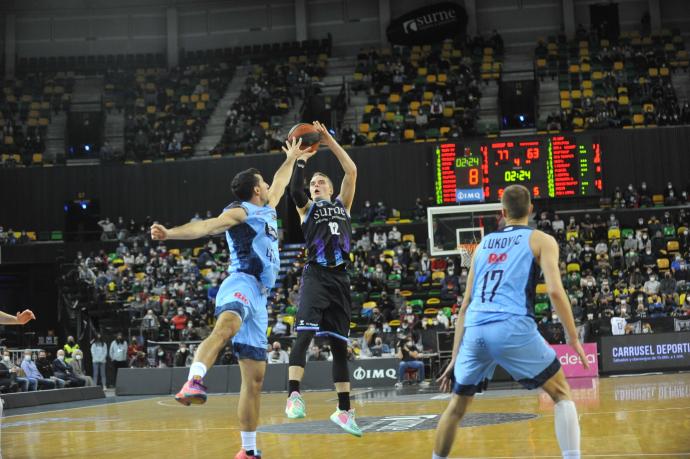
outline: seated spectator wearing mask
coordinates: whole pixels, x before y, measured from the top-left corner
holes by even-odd
[[[370,346],[369,349],[370,355],[373,357],[382,357],[382,355],[390,353],[390,349],[388,345],[383,342],[381,337],[376,337],[373,346]]]
[[[53,368],[51,362],[47,359],[47,355],[45,351],[39,350],[38,357],[35,363],[37,368],[44,378],[49,379],[55,382],[58,388],[64,388],[66,385],[66,380],[61,379],[54,375]]]
[[[400,343],[397,353],[397,358],[400,359],[398,381],[395,386],[401,388],[407,369],[413,369],[417,371],[417,382],[424,386],[429,385],[425,380],[425,374],[424,363],[419,359],[420,355],[410,335],[408,338]]]
[[[439,326],[443,329],[448,329],[450,325],[450,321],[448,317],[446,316],[442,310],[439,310],[436,317],[436,320]]]
[[[19,391],[19,386],[15,379],[16,378],[16,374],[12,372],[4,365],[0,365],[0,387],[2,387],[2,393],[10,393]]]
[[[32,354],[30,350],[25,350],[23,360],[21,364],[21,367],[26,377],[30,381],[36,381],[37,387],[39,390],[48,389],[55,389],[57,385],[55,381],[44,378],[42,374],[38,370],[32,359]]]
[[[37,381],[33,380],[29,380],[28,378],[19,376],[20,368],[13,363],[8,349],[3,350],[2,364],[8,371],[12,380],[16,382],[22,392],[33,391],[37,390]]]
[[[311,350],[307,358],[307,361],[325,361],[327,360],[326,356],[322,353],[320,348],[318,348],[320,347],[316,345],[312,346]]]
[[[446,277],[442,280],[441,285],[441,299],[445,301],[454,301],[460,293],[460,282],[453,269],[449,269]]]
[[[139,351],[133,359],[130,366],[133,368],[147,368],[150,366],[145,352],[141,351]]]
[[[65,362],[69,365],[72,360],[74,351],[79,349],[79,344],[75,343],[75,338],[72,336],[68,336],[67,343],[62,347],[65,352]]]
[[[73,372],[74,376],[78,378],[83,380],[85,386],[91,387],[95,385],[93,380],[91,376],[86,375],[83,369],[83,354],[81,350],[78,349],[73,352],[73,360],[69,364]]]
[[[83,387],[86,381],[75,376],[71,368],[65,361],[65,354],[64,350],[60,349],[57,353],[57,358],[52,362],[53,370],[54,374],[59,378],[67,382],[70,387]]]
[[[375,329],[380,329],[385,319],[384,315],[381,313],[378,307],[376,307],[372,309],[372,313],[369,318],[368,322],[369,324],[374,326]]]
[[[268,353],[268,364],[285,363],[285,364],[289,363],[289,357],[287,353],[281,349],[281,345],[279,341],[275,341],[272,345],[272,352]]]
[[[179,347],[175,354],[174,363],[174,367],[185,367],[187,363],[188,358],[190,355],[190,353],[186,343],[180,343]]]
[[[661,283],[656,279],[656,273],[650,272],[648,281],[644,283],[643,290],[647,295],[655,295],[659,293]]]
[[[233,352],[231,346],[225,346],[222,353],[220,361],[222,365],[234,365],[238,364],[237,356]]]
[[[148,309],[146,315],[142,318],[141,327],[140,333],[148,340],[156,339],[158,337],[160,328],[160,323],[157,317],[152,309]]]

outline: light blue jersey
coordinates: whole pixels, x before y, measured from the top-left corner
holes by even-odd
[[[275,209],[269,206],[260,207],[248,202],[234,202],[223,210],[241,207],[248,213],[244,223],[232,227],[225,233],[230,252],[229,276],[222,283],[216,297],[215,317],[227,311],[238,315],[243,321],[238,333],[233,337],[233,349],[239,359],[249,359],[259,361],[266,361],[268,316],[266,308],[268,293],[275,284],[280,268],[278,245],[277,218]]]
[[[223,210],[239,207],[244,208],[247,213],[247,217],[244,223],[234,226],[225,232],[230,254],[230,265],[227,272],[234,273],[244,273],[255,277],[261,283],[263,287],[270,290],[275,284],[280,269],[277,221],[277,215],[275,209],[269,206],[260,207],[248,202],[234,202]]]
[[[475,250],[474,261],[474,277],[471,301],[468,307],[465,323],[466,327],[479,325],[509,318],[512,315],[534,317],[534,303],[535,291],[540,269],[534,258],[529,242],[533,229],[526,226],[508,226],[503,229],[485,236]]]
[[[486,380],[492,378],[496,365],[500,365],[517,381],[530,390],[539,387],[559,371],[560,365],[555,352],[539,333],[534,318],[534,299],[540,268],[533,255],[529,242],[533,230],[525,226],[509,226],[484,237],[475,251],[473,268],[474,276],[471,301],[466,312],[465,329],[455,367],[453,392],[459,395],[470,396],[482,391]]]

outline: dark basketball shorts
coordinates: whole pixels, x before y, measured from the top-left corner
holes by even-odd
[[[350,329],[351,311],[350,280],[344,266],[336,268],[326,268],[316,264],[307,264],[304,269],[301,280],[298,309],[296,319],[296,331],[315,331],[317,336],[332,336],[347,341]]]

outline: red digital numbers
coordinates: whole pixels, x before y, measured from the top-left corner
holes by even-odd
[[[479,183],[479,170],[476,168],[472,168],[470,169],[469,170],[469,176],[468,183],[471,185],[478,185]]]
[[[505,149],[498,149],[497,152],[499,159],[499,160],[504,161],[508,161],[509,159],[509,150]]]

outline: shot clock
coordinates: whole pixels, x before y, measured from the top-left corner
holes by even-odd
[[[505,187],[514,184],[522,184],[531,191],[533,198],[556,198],[580,196],[599,196],[602,190],[600,145],[587,135],[575,136],[554,135],[538,138],[494,139],[490,141],[459,143],[443,143],[435,146],[436,182],[436,204],[451,204],[499,200]]]

